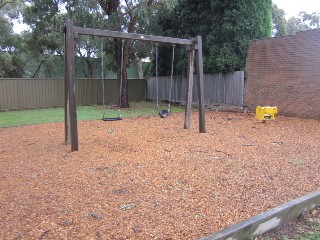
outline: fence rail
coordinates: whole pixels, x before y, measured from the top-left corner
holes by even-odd
[[[39,79],[31,78],[33,79],[20,78],[18,79],[0,79],[0,110],[21,109],[28,109],[45,108],[63,106],[64,104],[64,79]],[[76,79],[76,90],[77,104],[83,105],[102,104],[102,88],[100,79]],[[146,100],[146,79],[128,79],[128,87],[129,101],[142,101]],[[116,79],[104,79],[106,103],[117,103],[119,91],[118,83]]]
[[[227,105],[239,106],[243,105],[244,81],[244,71],[237,71],[230,73],[222,74],[222,73],[210,75],[204,75],[204,87],[205,91],[204,96],[206,105],[212,105],[216,104]],[[184,104],[186,100],[186,78],[179,76],[175,76],[173,79],[172,89],[172,93],[170,101]],[[158,77],[159,96],[159,100],[169,101],[170,83],[170,77]],[[156,89],[157,83],[154,77],[147,80],[147,98],[153,100],[157,100],[157,94]],[[193,84],[193,103],[196,104],[198,99],[197,84]],[[193,78],[196,80],[196,77]]]

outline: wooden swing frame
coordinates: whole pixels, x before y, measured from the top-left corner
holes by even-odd
[[[187,82],[184,129],[190,129],[190,123],[192,103],[193,76],[195,62],[197,69],[198,102],[199,108],[199,133],[206,133],[205,120],[204,89],[203,72],[202,40],[201,36],[191,39],[183,39],[159,36],[148,35],[132,33],[128,33],[88,28],[75,27],[72,20],[67,20],[64,26],[61,27],[61,32],[64,33],[65,43],[65,79],[64,81],[65,87],[65,144],[67,145],[71,144],[71,152],[79,150],[78,143],[77,111],[76,109],[75,80],[75,55],[74,51],[75,43],[75,39],[80,35],[87,35],[112,38],[127,39],[166,43],[186,45],[188,52],[188,65]]]

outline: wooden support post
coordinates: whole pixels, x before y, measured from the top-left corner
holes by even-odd
[[[65,144],[71,144],[71,151],[78,151],[78,141],[77,120],[76,104],[75,89],[75,76],[74,41],[74,31],[73,22],[67,19],[65,27],[65,87]]]
[[[190,129],[191,110],[192,108],[192,98],[193,84],[194,64],[195,52],[194,48],[190,48],[189,50],[188,59],[188,65],[187,80],[186,97],[185,116],[184,128],[186,129]]]
[[[196,60],[197,66],[197,83],[198,89],[199,109],[199,131],[200,133],[204,133],[206,132],[205,119],[205,113],[204,94],[204,82],[203,77],[204,79],[203,68],[203,64],[202,45],[202,40],[201,36],[197,36],[196,40],[197,46],[197,50],[196,48],[197,54],[197,62]]]

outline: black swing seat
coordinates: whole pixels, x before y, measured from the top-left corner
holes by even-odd
[[[159,110],[159,115],[161,118],[165,118],[169,116],[170,116],[171,112],[170,109],[165,109],[163,110]]]
[[[103,117],[102,120],[105,121],[115,121],[122,120],[122,118],[120,117],[107,118]]]

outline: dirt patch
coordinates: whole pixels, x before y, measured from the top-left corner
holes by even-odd
[[[269,240],[298,239],[315,240],[319,239],[320,235],[320,205],[318,207],[307,213],[302,215],[301,217],[294,221],[288,223],[281,227],[264,234],[256,238],[255,240]]]
[[[279,116],[276,121],[264,123],[257,122],[253,116],[239,113],[206,112],[207,134],[198,134],[197,113],[193,114],[192,129],[188,131],[183,129],[183,114],[176,114],[166,119],[155,117],[131,118],[116,122],[88,121],[79,122],[79,151],[70,153],[70,148],[63,145],[64,137],[64,123],[53,123],[30,126],[0,129],[0,239],[196,239],[210,234],[288,201],[320,188],[320,169],[319,152],[320,121]]]

